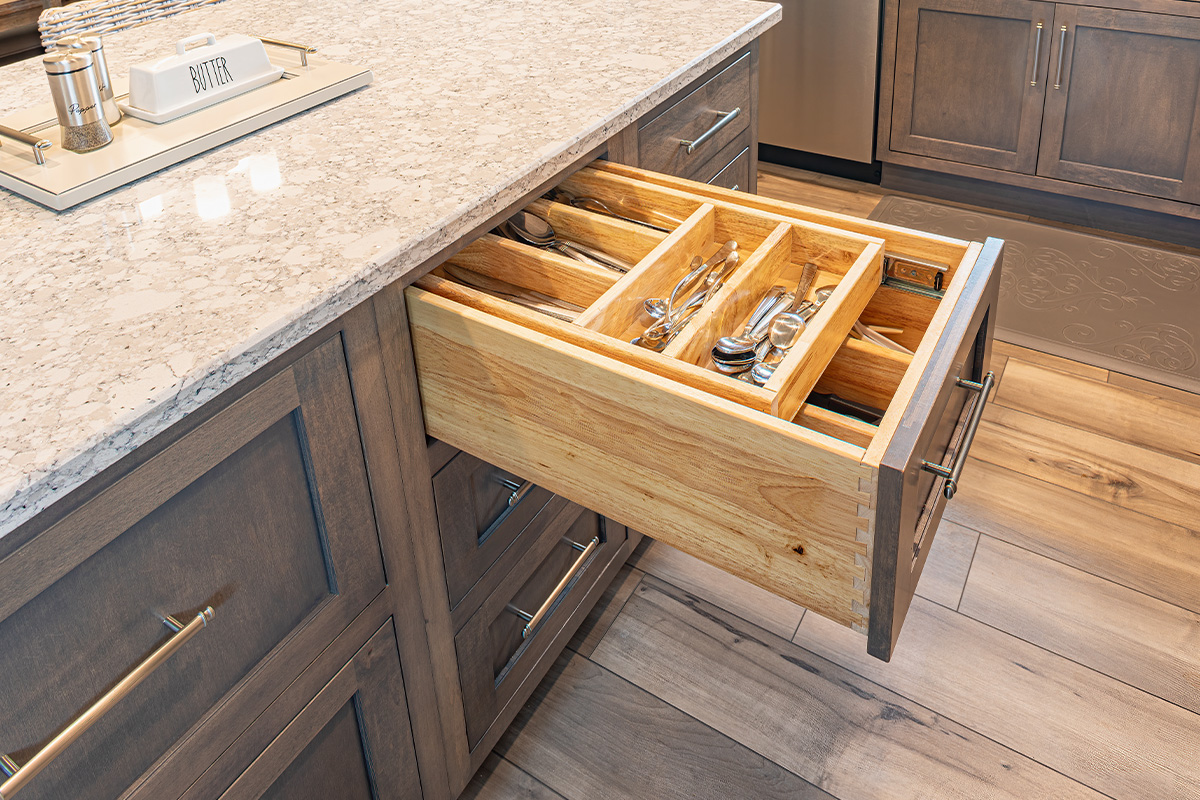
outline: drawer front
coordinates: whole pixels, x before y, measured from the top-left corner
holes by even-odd
[[[750,184],[750,158],[749,147],[742,149],[734,159],[720,169],[718,173],[704,182],[711,185],[735,191],[748,191]]]
[[[554,495],[546,490],[466,453],[460,453],[434,476],[433,484],[450,606],[456,608],[469,591],[495,562],[526,530]]]
[[[373,800],[377,798],[419,798],[421,793],[400,661],[393,627],[390,619],[320,692],[220,798],[226,800]]]
[[[593,513],[572,506],[546,530],[526,565],[513,572],[512,579],[498,589],[455,636],[469,747],[474,748],[503,711],[539,659],[628,536],[626,529]]]
[[[691,176],[696,168],[713,158],[750,126],[751,106],[751,79],[750,58],[747,54],[640,128],[638,135],[638,163],[647,170],[677,175]],[[690,153],[687,143],[696,142]],[[733,110],[738,110],[738,115],[730,117]]]
[[[947,478],[929,470],[925,464],[950,466],[967,458],[973,432],[972,417],[976,424],[989,397],[962,385],[964,381],[982,385],[988,372],[998,300],[1003,245],[991,239],[979,255],[979,265],[951,313],[933,355],[916,382],[915,397],[881,461],[878,484],[875,547],[875,581],[872,592],[869,652],[885,661],[890,658],[944,510],[954,491],[947,492]]]
[[[880,558],[906,536],[911,550],[916,523],[901,522],[902,504],[924,505],[930,486],[907,486],[898,492],[885,482],[896,461],[883,458],[913,431],[929,432],[918,453],[929,454],[943,419],[955,419],[958,411],[928,399],[949,378],[948,360],[979,332],[968,323],[985,315],[999,246],[946,239],[612,164],[586,168],[563,183],[565,190],[638,210],[640,204],[685,221],[596,300],[577,290],[569,301],[587,309],[571,324],[429,275],[406,294],[427,432],[633,529],[653,530],[659,540],[874,638],[879,592],[898,591],[896,567]],[[711,370],[711,331],[734,329],[772,283],[793,283],[809,260],[847,301],[804,330],[813,350],[788,353],[779,370],[792,363],[797,390],[788,396],[786,382],[754,387]],[[703,337],[657,352],[629,344],[625,313],[673,282],[696,250],[732,237],[741,242],[747,272],[734,274],[716,298]],[[880,284],[881,273],[869,270],[871,249],[945,267],[945,297],[925,297]],[[574,265],[562,260],[504,275],[557,298],[556,271],[564,287],[579,288]],[[870,325],[896,326],[896,341],[914,352],[903,353],[873,342],[845,338],[856,318]],[[868,423],[839,412],[847,400],[879,407],[880,415]],[[657,285],[649,286],[653,270],[674,263]]]
[[[0,583],[14,590],[0,601],[0,748],[20,764],[172,635],[161,619],[170,613],[185,623],[211,605],[214,618],[23,789],[22,798],[111,798],[120,795],[166,754],[170,756],[140,783],[132,796],[173,796],[208,763],[384,588],[384,576],[341,338],[327,342],[117,482],[113,486],[0,563]],[[56,546],[65,561],[84,548],[92,554],[76,565],[30,560]],[[53,583],[39,592],[24,579],[30,574]]]

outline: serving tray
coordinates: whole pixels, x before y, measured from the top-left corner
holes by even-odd
[[[267,44],[271,63],[285,70],[277,81],[160,125],[126,115],[114,130],[114,140],[109,146],[87,153],[77,153],[61,148],[61,132],[51,103],[0,120],[0,124],[48,143],[40,148],[0,136],[0,186],[52,209],[62,211],[87,200],[371,83],[374,77],[370,69],[320,59],[307,53]],[[127,81],[113,80],[119,102],[127,100]]]

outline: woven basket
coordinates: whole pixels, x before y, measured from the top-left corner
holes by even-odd
[[[214,4],[223,0],[84,0],[61,7],[45,9],[40,15],[38,23],[42,46],[48,51],[52,49],[55,42],[62,37],[73,34],[102,34],[131,28],[161,18],[174,15],[197,7]]]

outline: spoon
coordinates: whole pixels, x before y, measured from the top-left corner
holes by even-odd
[[[793,299],[792,292],[782,292],[782,287],[774,287],[767,297],[762,300],[740,335],[720,337],[715,344],[712,350],[713,359],[726,361],[735,360],[749,352],[752,352],[767,335],[769,322],[775,315],[791,306]]]
[[[500,225],[501,229],[512,238],[537,247],[556,250],[579,261],[625,273],[631,269],[632,265],[581,244],[558,238],[552,225],[545,220],[527,211],[520,211]]]
[[[788,312],[776,316],[770,324],[768,338],[773,348],[764,358],[751,369],[751,376],[757,384],[761,385],[767,382],[789,349],[794,346],[808,325],[801,313]],[[815,310],[810,303],[805,310],[815,314]]]
[[[553,199],[568,203],[574,207],[598,213],[666,233],[670,233],[671,229],[657,225],[647,221],[630,217],[612,210],[607,204],[597,198],[589,196],[576,196],[560,188]],[[665,221],[670,219],[653,211],[656,217],[660,217]],[[677,220],[670,220],[677,227],[681,222]]]

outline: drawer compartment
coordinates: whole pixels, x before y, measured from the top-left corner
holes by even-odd
[[[750,56],[748,53],[640,128],[638,134],[638,162],[644,169],[678,175],[695,175],[695,170],[714,157],[750,126],[751,110],[751,81]]]
[[[627,538],[627,529],[572,505],[549,526],[524,565],[518,567],[456,634],[455,640],[469,747],[474,749],[517,692],[553,639]]]
[[[0,671],[0,749],[22,765],[54,735],[173,635],[162,619],[169,614],[186,623],[211,605],[214,618],[21,790],[21,798],[172,797],[221,752],[384,587],[385,582],[348,374],[340,337],[333,338],[155,456],[0,563]],[[54,549],[57,561],[43,560]]]
[[[983,406],[958,380],[982,382],[989,356],[1001,242],[967,243],[819,211],[598,161],[562,183],[567,192],[683,220],[670,234],[633,232],[634,224],[597,216],[588,226],[610,228],[607,242],[639,240],[643,253],[635,268],[623,276],[487,236],[464,251],[471,267],[584,309],[568,322],[432,273],[406,292],[427,432],[592,509],[869,635],[868,650],[887,659],[921,567],[944,503],[946,479],[926,474],[921,461],[951,464],[969,442],[967,421]],[[818,280],[837,288],[764,386],[754,386],[714,371],[707,353],[714,338],[737,329],[773,282],[792,286],[806,261],[819,267]],[[665,295],[695,254],[734,238],[747,258],[662,353],[628,343],[645,321],[635,314],[642,298]],[[944,294],[920,295],[883,282],[883,252],[914,262],[944,265]],[[855,322],[890,328],[889,336],[912,353],[887,348],[869,339],[846,338]],[[870,423],[841,412],[858,404],[883,412]],[[566,210],[559,215],[565,235],[572,233]]]
[[[433,485],[450,605],[453,610],[498,558],[520,537],[554,496],[543,488],[466,453],[460,453],[434,476]]]
[[[222,795],[220,800],[372,800],[376,798],[414,798],[422,796],[395,633],[390,619],[307,705]]]

